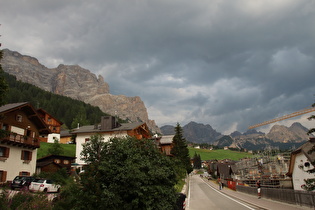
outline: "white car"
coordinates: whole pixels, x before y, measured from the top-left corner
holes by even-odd
[[[56,184],[51,180],[47,179],[35,179],[34,182],[33,180],[29,186],[29,190],[33,192],[59,192],[60,188],[60,185]]]

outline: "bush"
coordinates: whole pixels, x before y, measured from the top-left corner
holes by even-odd
[[[0,196],[0,202],[1,210],[29,210],[34,209],[47,210],[51,210],[52,208],[51,202],[48,199],[46,194],[41,194],[43,193],[37,194],[33,194],[27,191],[11,191],[11,195],[8,191],[2,191],[2,192]]]

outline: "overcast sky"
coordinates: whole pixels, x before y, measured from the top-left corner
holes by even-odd
[[[61,64],[71,65],[77,64],[98,75],[102,75],[110,87],[110,92],[115,95],[140,96],[147,108],[150,119],[155,120],[158,126],[169,124],[174,125],[178,122],[183,126],[191,121],[210,125],[220,133],[229,133],[235,131],[245,132],[248,126],[288,114],[309,107],[314,103],[315,83],[315,1],[311,0],[135,0],[55,0],[51,1],[33,0],[0,1],[0,30],[2,47],[35,57],[48,68],[53,68]],[[295,121],[301,122],[306,127],[315,127],[315,121],[308,121],[307,117],[315,113],[311,113],[277,123],[289,126]],[[264,131],[269,127],[265,126],[256,129]]]

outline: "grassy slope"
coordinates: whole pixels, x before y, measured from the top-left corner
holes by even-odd
[[[207,160],[216,159],[220,160],[223,159],[227,159],[238,160],[245,157],[251,157],[252,155],[253,154],[242,152],[233,151],[229,150],[224,150],[222,149],[216,150],[198,149],[189,147],[189,151],[190,157],[193,157],[195,153],[195,152],[200,155],[202,161],[203,160]]]
[[[37,159],[48,155],[48,148],[53,144],[51,143],[40,142],[40,147],[37,152]],[[76,147],[75,144],[61,144],[61,145],[64,149],[64,154],[61,155],[63,155],[73,157],[75,157],[75,151]]]

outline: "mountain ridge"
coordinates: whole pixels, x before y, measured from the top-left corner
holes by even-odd
[[[1,61],[2,69],[7,73],[16,76],[17,80],[32,84],[44,90],[61,95],[76,99],[100,108],[102,111],[125,120],[128,120],[134,122],[138,121],[145,122],[153,133],[157,132],[161,132],[154,120],[150,120],[144,103],[139,96],[129,97],[121,95],[118,96],[110,94],[109,86],[101,75],[96,76],[87,69],[82,68],[78,65],[67,65],[61,64],[54,68],[48,68],[43,65],[35,58],[27,55],[23,55],[18,52],[7,49],[3,49],[3,58]]]
[[[181,128],[183,128],[183,136],[188,142],[200,144],[206,143],[221,147],[227,146],[236,148],[257,149],[262,149],[268,146],[274,147],[278,147],[281,149],[286,149],[291,146],[298,146],[302,143],[309,140],[309,136],[307,134],[307,130],[304,126],[297,122],[294,123],[289,127],[277,125],[274,125],[267,134],[261,132],[254,129],[248,130],[242,134],[238,131],[234,131],[229,135],[224,135],[219,132],[215,131],[210,125],[206,125],[199,123],[191,122]],[[170,131],[175,127],[170,125],[165,125],[160,128],[163,134],[168,135],[174,134],[175,133]],[[195,134],[197,135],[190,135]]]

